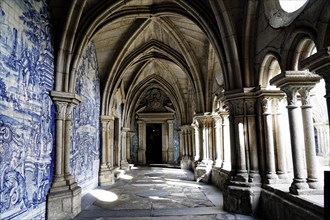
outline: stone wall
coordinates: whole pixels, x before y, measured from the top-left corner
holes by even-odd
[[[269,187],[264,188],[261,192],[259,204],[259,215],[261,215],[262,219],[275,220],[287,219],[294,220],[319,220],[323,219],[324,208],[317,204],[313,204],[313,203],[302,199],[297,196]]]
[[[45,219],[45,206],[46,197],[52,181],[53,171],[53,158],[54,116],[54,107],[48,92],[53,89],[54,79],[54,56],[49,12],[45,0],[22,1],[2,0],[0,4],[0,130],[0,219]]]
[[[82,99],[82,102],[74,108],[72,119],[72,131],[71,140],[72,144],[71,155],[71,166],[72,174],[78,184],[82,189],[83,195],[89,190],[95,188],[98,184],[99,157],[100,139],[99,125],[100,117],[100,83],[98,75],[98,67],[94,44],[90,42],[85,51],[83,57],[78,69],[76,84],[76,93],[80,95]]]
[[[225,182],[228,177],[228,173],[230,172],[219,168],[212,168],[211,175],[211,183],[217,187],[222,191],[224,190],[224,186]]]

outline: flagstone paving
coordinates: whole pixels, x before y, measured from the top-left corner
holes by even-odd
[[[177,219],[181,220],[196,219],[240,219],[245,220],[256,219],[252,217],[230,213],[223,210],[222,197],[222,193],[214,186],[194,181],[194,177],[192,171],[171,168],[157,167],[132,167],[131,170],[119,175],[116,183],[109,187],[99,187],[86,195],[82,199],[82,212],[74,219],[100,219],[109,220],[116,219],[123,220],[125,219],[130,220]]]

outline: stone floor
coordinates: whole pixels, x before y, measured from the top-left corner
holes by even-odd
[[[74,219],[115,219],[150,220],[155,219],[159,220],[164,219],[178,220],[199,219],[230,219],[234,220],[239,219],[245,220],[256,219],[252,217],[229,213],[223,210],[222,198],[222,194],[216,187],[207,184],[194,182],[192,172],[179,169],[155,167],[133,167],[130,171],[120,174],[116,183],[109,187],[100,187],[90,192],[82,198],[82,212]]]

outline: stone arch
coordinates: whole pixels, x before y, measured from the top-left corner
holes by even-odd
[[[74,91],[74,84],[76,68],[81,58],[82,51],[88,43],[102,26],[110,21],[117,18],[128,12],[120,12],[120,10],[126,3],[126,1],[122,0],[114,3],[112,2],[103,2],[93,7],[87,15],[81,18],[81,15],[85,2],[78,5],[78,3],[73,3],[71,7],[73,12],[75,13],[74,19],[68,19],[68,26],[79,27],[81,30],[74,35],[70,34],[72,32],[65,31],[62,41],[63,48],[58,55],[58,66],[65,65],[67,70],[58,72],[58,77],[56,78],[57,90]],[[217,39],[217,30],[213,29],[214,25],[208,13],[203,11],[201,8],[196,6],[197,3],[192,4],[186,0],[182,0],[174,4],[165,5],[161,8],[154,7],[150,12],[142,13],[137,9],[129,11],[132,16],[149,16],[152,14],[175,14],[187,17],[197,23],[206,34],[212,43],[219,52],[219,47]],[[185,5],[185,9],[181,7]],[[110,14],[113,17],[109,17]]]
[[[178,116],[178,121],[183,124],[187,120],[185,114],[186,110],[183,104],[183,98],[175,92],[175,90],[171,84],[158,75],[152,74],[143,80],[138,84],[132,90],[127,93],[127,99],[126,103],[130,103],[130,106],[125,106],[124,111],[125,119],[123,123],[126,127],[130,127],[130,121],[134,120],[134,116],[137,104],[138,104],[142,96],[145,91],[152,87],[157,87],[161,89],[169,98],[173,104]]]
[[[306,51],[313,49],[313,46],[310,46],[315,43],[315,39],[317,39],[317,33],[314,29],[310,29],[307,28],[303,29],[296,29],[287,35],[287,38],[283,41],[286,42],[283,48],[281,64],[281,68],[284,70],[297,70],[299,69],[297,61],[301,61],[309,53]]]
[[[137,49],[126,58],[122,62],[121,68],[118,69],[115,80],[114,81],[120,82],[120,78],[122,74],[129,66],[148,59],[153,58],[158,58],[165,59],[165,57],[180,67],[187,75],[188,80],[194,85],[194,78],[189,73],[189,68],[185,62],[183,57],[178,52],[158,41],[151,41],[142,46]],[[102,107],[104,112],[108,113],[110,110],[112,95],[111,88],[107,87],[103,95]],[[201,87],[201,84],[193,86],[196,91],[198,87]],[[116,88],[118,85],[112,87],[112,89]],[[136,61],[136,57],[140,58]]]
[[[228,90],[242,88],[243,83],[242,81],[241,70],[239,62],[238,51],[237,35],[233,26],[231,16],[226,7],[225,2],[221,1],[216,1],[214,0],[210,2],[212,9],[217,21],[217,25],[219,29],[220,33],[220,37],[222,44],[222,48],[217,50],[220,58],[221,62],[226,62],[226,64],[223,64],[224,76],[224,81],[225,89]]]
[[[281,74],[281,70],[279,62],[279,55],[275,53],[271,52],[272,53],[267,53],[263,60],[261,66],[260,64],[259,79],[259,85],[267,87],[269,84],[270,79],[279,74],[280,72]]]

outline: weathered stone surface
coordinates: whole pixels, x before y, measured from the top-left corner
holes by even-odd
[[[250,184],[245,184],[230,182],[226,182],[224,186],[224,209],[230,212],[231,212],[248,215],[255,215],[257,212],[258,205],[261,189],[259,186],[257,186]]]

